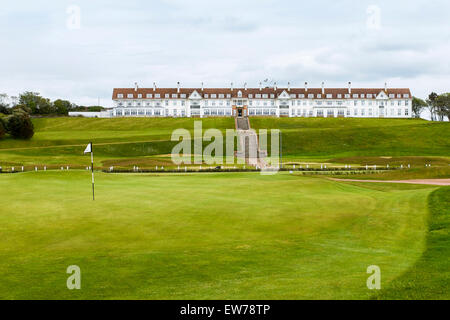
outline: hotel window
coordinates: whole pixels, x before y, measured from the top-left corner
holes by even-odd
[[[142,94],[138,94],[138,98],[141,99],[142,98]]]
[[[327,101],[327,105],[331,106],[333,103],[332,101]]]
[[[365,114],[365,110],[363,109],[361,109],[361,115],[364,116]]]
[[[132,103],[130,102],[127,103],[128,106],[132,106]]]
[[[399,100],[398,102],[398,106],[401,106],[401,101]]]
[[[405,110],[405,116],[408,116],[409,111],[407,107]]]
[[[134,97],[133,94],[128,94],[127,97],[129,98],[133,98]]]
[[[141,103],[139,102],[138,101],[137,106],[141,106]]]
[[[358,113],[357,109],[354,109],[354,116],[357,116],[358,114]]]
[[[256,94],[255,97],[257,98],[261,98],[261,94]]]
[[[405,106],[408,106],[409,105],[409,101],[407,100],[405,100]]]
[[[123,98],[123,94],[119,94],[116,96],[120,99]]]
[[[117,116],[122,116],[122,110],[117,110],[116,113]]]
[[[176,98],[175,99],[179,96],[176,94],[172,94],[172,98]]]
[[[358,98],[358,94],[353,94],[353,98]]]
[[[249,112],[250,115],[255,115],[255,110],[254,109],[250,109]]]
[[[250,107],[251,106],[253,105],[253,101],[251,99],[249,102]]]
[[[275,96],[274,94],[270,94],[270,98],[272,99],[276,97]]]
[[[204,94],[204,98],[208,98],[208,94]]]
[[[316,103],[318,105],[322,105],[322,101],[317,100]]]
[[[248,97],[250,99],[254,98],[253,97],[253,94],[249,94]]]
[[[155,98],[160,98],[160,94],[155,94]]]
[[[397,94],[397,98],[401,98],[401,94]]]
[[[295,99],[296,97],[296,95],[295,94],[291,94],[290,97],[291,98]]]
[[[317,98],[322,98],[322,95],[321,94],[317,94]]]
[[[269,115],[269,109],[264,109],[264,115]]]
[[[305,95],[304,94],[300,94],[299,97],[300,98],[305,98]]]
[[[367,94],[367,98],[372,98],[372,94]]]
[[[185,97],[186,99],[186,94],[181,94],[180,97],[184,99]]]
[[[365,94],[361,94],[361,98],[365,98]]]
[[[231,98],[231,94],[227,94],[227,98]]]
[[[356,99],[354,102],[354,106],[357,106],[358,102]]]
[[[271,109],[270,112],[271,115],[276,115],[276,110],[275,109]]]
[[[256,112],[257,115],[262,115],[262,109],[257,109]]]
[[[314,94],[308,94],[308,98],[314,98]]]
[[[372,116],[372,108],[369,108],[369,115]]]
[[[317,110],[317,116],[323,116],[323,110]]]
[[[272,107],[273,106],[275,105],[275,101],[273,99],[271,102]]]
[[[394,97],[395,99],[395,95],[393,94],[389,94],[389,98],[393,99]]]
[[[168,106],[169,105],[169,101],[167,100],[165,100],[165,106]]]
[[[267,101],[264,101],[264,106],[267,106]]]
[[[225,97],[224,94],[219,94],[219,98],[223,99]]]
[[[215,94],[211,94],[211,98],[217,98],[217,95]]]
[[[404,94],[403,97],[405,98],[409,98],[409,94]]]
[[[398,116],[401,116],[401,110],[402,109],[398,108]]]
[[[329,99],[333,98],[332,97],[332,94],[328,94],[325,96]]]
[[[337,98],[341,99],[342,98],[342,94],[338,94],[337,97]]]
[[[267,99],[268,98],[268,94],[264,94],[263,93],[262,98]]]
[[[362,100],[361,102],[361,106],[362,104],[364,106],[366,101],[364,100]]]
[[[152,98],[152,94],[146,94],[146,98]]]
[[[345,98],[348,99],[350,98],[350,94],[345,94]]]
[[[169,98],[171,96],[169,94],[165,94],[165,98]]]

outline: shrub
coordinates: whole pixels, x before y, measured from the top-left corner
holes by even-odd
[[[6,133],[6,130],[3,124],[3,122],[1,118],[0,119],[0,139],[3,138]]]
[[[7,132],[15,138],[24,139],[31,139],[34,134],[34,127],[29,116],[25,113],[19,112],[14,114],[8,118],[7,127]]]

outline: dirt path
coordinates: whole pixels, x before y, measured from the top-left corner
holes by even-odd
[[[343,181],[360,182],[364,182],[385,183],[396,183],[417,184],[430,185],[449,186],[450,184],[450,179],[424,179],[402,180],[372,180],[350,179],[344,179],[328,178],[335,181]]]

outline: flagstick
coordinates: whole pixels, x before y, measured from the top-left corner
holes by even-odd
[[[94,178],[94,169],[93,152],[93,146],[91,141],[91,164],[92,180],[92,187],[93,197],[93,201],[95,201],[95,195]]]

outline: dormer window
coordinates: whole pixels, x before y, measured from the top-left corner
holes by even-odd
[[[256,94],[255,97],[257,98],[261,98],[261,94]]]
[[[358,98],[358,94],[353,94],[353,98]]]
[[[223,99],[225,97],[224,94],[219,94],[219,98]]]
[[[169,94],[165,94],[165,98],[169,98],[171,96]]]
[[[118,93],[117,98],[122,99],[124,97],[123,94],[119,94]]]
[[[155,98],[160,98],[160,94],[155,94]]]
[[[186,94],[181,94],[180,97],[184,99],[186,98]]]
[[[393,99],[394,97],[395,99],[395,94],[389,94],[389,98]]]
[[[179,96],[176,94],[172,94],[172,98],[176,98],[175,99]]]
[[[299,97],[300,98],[305,98],[305,95],[304,94],[300,94]]]
[[[211,94],[211,98],[217,98],[217,95],[215,94]]]
[[[367,94],[367,98],[372,98],[374,96],[371,94]]]
[[[338,98],[342,98],[342,94],[338,94],[337,97]]]
[[[253,97],[253,94],[249,94],[248,97],[250,99],[254,98]]]
[[[275,98],[275,94],[270,94],[270,98],[273,98],[271,99]]]
[[[401,94],[397,94],[397,98],[401,98]]]
[[[142,98],[142,94],[138,94],[138,98],[141,99]]]
[[[409,94],[404,94],[403,97],[405,98],[409,98]]]
[[[227,94],[227,98],[231,98],[231,94]]]
[[[152,94],[147,94],[146,97],[147,98],[149,99],[152,98]]]
[[[204,94],[204,98],[208,98],[210,96],[208,94]]]
[[[268,98],[268,94],[264,94],[263,93],[262,98],[267,99]]]
[[[317,94],[317,98],[322,98],[322,95],[321,94]]]
[[[314,99],[314,94],[308,94],[308,98],[312,99],[313,97]]]
[[[290,97],[291,98],[295,99],[296,97],[296,95],[295,94],[291,94]]]
[[[347,99],[350,98],[350,94],[345,94],[345,98]]]
[[[238,91],[238,97],[241,98],[242,96],[242,92],[240,91]]]
[[[332,97],[332,94],[328,94],[325,96],[329,99],[333,98]]]
[[[134,97],[133,94],[129,94],[128,93],[127,98],[133,98]]]

